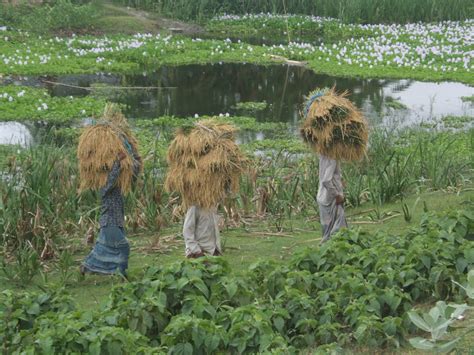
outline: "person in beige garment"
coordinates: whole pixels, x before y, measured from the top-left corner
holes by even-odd
[[[344,201],[343,186],[339,162],[323,155],[320,155],[319,168],[319,187],[317,196],[317,200],[319,207],[323,236],[321,242],[322,243],[330,239],[331,235],[337,232],[340,228],[347,227],[347,224],[343,205]]]
[[[197,258],[206,255],[221,255],[221,250],[220,237],[218,225],[218,217],[216,209],[204,209],[194,205],[189,208],[186,214],[183,227],[183,235],[185,242],[185,255],[189,258]]]

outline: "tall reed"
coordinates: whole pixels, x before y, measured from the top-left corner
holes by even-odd
[[[0,243],[10,248],[17,248],[27,243],[41,254],[49,246],[65,243],[72,237],[83,235],[94,223],[98,216],[100,203],[97,194],[89,192],[78,196],[77,190],[79,186],[75,147],[58,147],[48,143],[27,149],[4,162],[0,178]],[[343,172],[347,185],[345,189],[347,201],[355,207],[367,201],[380,204],[396,200],[422,189],[440,189],[460,186],[473,177],[474,159],[474,129],[468,132],[456,133],[408,129],[397,132],[377,129],[372,131],[368,158],[362,162],[354,164],[343,164]],[[318,158],[311,153],[295,155],[282,150],[273,152],[266,158],[255,158],[252,170],[244,177],[240,192],[234,197],[233,212],[242,215],[266,215],[272,227],[277,229],[292,228],[292,218],[317,214],[316,198],[318,187]],[[175,216],[179,202],[174,195],[165,194],[162,189],[166,166],[162,142],[146,153],[144,174],[126,201],[127,228],[136,231],[157,231]]]
[[[422,21],[426,22],[448,20],[462,20],[471,18],[474,10],[472,1],[462,0],[377,0],[243,0],[239,1],[229,0],[114,0],[114,2],[124,5],[156,12],[162,15],[170,16],[186,20],[194,20],[201,21],[223,13],[235,14],[256,13],[291,14],[303,14],[338,18],[346,22],[357,23],[386,23],[391,22],[404,23]]]

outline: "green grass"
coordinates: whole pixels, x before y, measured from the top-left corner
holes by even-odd
[[[266,219],[258,220],[248,220],[245,228],[239,227],[231,227],[222,231],[221,236],[224,247],[224,257],[236,275],[246,272],[249,266],[256,262],[269,260],[284,264],[289,261],[293,255],[309,247],[317,248],[321,237],[320,226],[315,216],[307,219],[297,218],[293,221],[293,230],[285,230],[281,235],[264,226],[270,222]],[[384,221],[376,222],[369,218],[376,206],[366,205],[362,208],[350,208],[346,210],[352,228],[359,228],[370,233],[385,232],[402,235],[412,228],[418,225],[424,213],[423,203],[415,203],[418,199],[424,202],[429,211],[441,213],[464,208],[464,201],[474,201],[474,189],[472,185],[457,193],[439,192],[425,193],[409,197],[405,201],[411,208],[413,219],[409,224],[403,220],[400,203],[386,204],[381,209],[381,214],[395,216]],[[166,228],[158,233],[130,233],[131,253],[129,274],[132,281],[141,279],[146,266],[168,265],[184,259],[184,244],[180,235],[181,223]],[[122,284],[123,280],[116,276],[87,275],[82,279],[76,269],[90,249],[83,245],[80,238],[70,238],[69,249],[73,252],[74,264],[68,272],[72,275],[65,286],[82,311],[90,311],[97,310],[107,302],[110,291],[116,285]],[[418,350],[403,347],[399,349],[357,347],[351,348],[350,353],[423,354]],[[24,288],[3,281],[0,289],[27,290],[37,290],[44,287],[42,279],[37,276],[31,284]],[[46,266],[51,272],[47,273],[47,282],[54,285],[59,279],[56,263],[48,262]],[[472,340],[466,338],[458,348],[468,352],[472,346]],[[432,302],[428,301],[418,306],[423,309],[429,308]],[[158,245],[160,238],[163,243]]]
[[[109,3],[105,3],[101,5],[101,14],[94,26],[94,30],[108,34],[125,34],[148,33],[155,33],[159,32],[159,29],[156,16],[152,14],[147,14],[137,13],[132,9],[130,10],[124,7],[120,7]]]
[[[94,27],[95,30],[109,34],[125,34],[146,33],[150,33],[157,32],[158,29],[156,25],[151,21],[142,20],[131,16],[105,16],[100,18],[97,22]]]
[[[221,232],[222,243],[224,247],[224,257],[237,273],[245,271],[252,264],[261,260],[271,260],[283,263],[287,261],[298,251],[308,247],[317,247],[321,236],[320,226],[317,216],[304,219],[296,217],[293,223],[293,230],[286,229],[283,233],[277,233],[267,226],[271,221],[252,219],[246,227],[230,228]],[[463,208],[463,201],[474,200],[474,188],[470,186],[457,193],[444,192],[440,191],[411,196],[405,200],[411,211],[413,217],[410,223],[405,222],[400,202],[383,205],[380,210],[381,215],[395,216],[384,221],[377,221],[370,218],[376,206],[367,204],[359,208],[350,208],[346,210],[351,228],[356,228],[373,233],[380,231],[402,234],[418,224],[424,212],[424,201],[430,212],[440,212]],[[140,278],[146,265],[158,265],[169,264],[184,257],[184,243],[180,234],[182,224],[175,224],[156,233],[145,232],[141,233],[128,233],[131,246],[130,266],[129,273],[132,280]],[[97,308],[107,297],[109,290],[115,284],[122,282],[119,278],[89,275],[83,280],[79,278],[78,266],[90,249],[83,245],[81,237],[71,237],[68,243],[76,264],[72,269],[73,277],[67,288],[82,308],[86,309]],[[33,284],[26,287],[28,289],[36,289],[42,285],[41,277],[36,277]],[[49,282],[58,282],[58,272],[52,271],[48,276]],[[10,288],[17,289],[18,286],[3,281],[0,290]],[[169,242],[158,245],[160,238]],[[49,269],[54,269],[54,264],[48,264]],[[414,204],[418,198],[420,203]]]
[[[6,168],[10,161],[10,157],[15,154],[15,152],[21,148],[20,146],[12,145],[1,145],[0,143],[0,171],[1,171]]]

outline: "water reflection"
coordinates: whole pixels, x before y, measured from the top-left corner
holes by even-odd
[[[161,89],[139,90],[96,90],[103,95],[108,95],[109,99],[126,104],[128,108],[126,113],[129,117],[150,118],[165,115],[185,116],[204,115],[216,115],[222,113],[237,113],[233,107],[239,102],[252,101],[267,101],[271,107],[257,115],[260,120],[289,122],[295,126],[299,120],[299,111],[305,95],[313,88],[336,85],[339,90],[348,90],[352,93],[350,97],[366,114],[374,123],[390,115],[394,110],[385,108],[387,97],[397,99],[409,108],[401,113],[406,121],[412,122],[447,115],[473,115],[473,105],[462,103],[460,96],[469,96],[474,93],[474,89],[464,84],[447,82],[440,83],[422,82],[411,80],[371,79],[347,78],[318,74],[306,68],[281,65],[264,66],[248,64],[228,64],[171,66],[149,68],[147,72],[138,74],[114,75],[109,74],[89,75],[66,75],[46,78],[50,81],[59,82],[67,86],[46,84],[53,95],[62,96],[90,95],[90,91],[79,89],[74,86],[90,86],[99,82],[111,86],[142,87],[161,87]],[[26,78],[31,82],[38,82],[38,78]]]
[[[23,147],[27,147],[32,143],[33,139],[29,129],[24,125],[20,123],[16,122],[0,122],[0,144],[2,145],[6,144],[15,145],[19,145]]]

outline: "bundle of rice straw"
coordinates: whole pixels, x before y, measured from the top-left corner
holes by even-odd
[[[349,92],[344,92],[340,94],[336,93],[335,88],[327,89],[317,89],[310,93],[306,99],[304,110],[304,120],[300,130],[302,136],[305,142],[309,144],[312,149],[318,153],[329,157],[336,160],[344,160],[348,161],[359,160],[365,156],[368,139],[368,127],[367,122],[360,111],[346,97]]]
[[[117,105],[113,104],[107,104],[102,118],[93,125],[86,127],[80,136],[77,155],[79,161],[80,179],[80,191],[88,189],[98,190],[106,184],[108,175],[120,152],[125,154],[125,158],[121,162],[121,172],[118,181],[118,185],[121,189],[123,194],[129,192],[134,178],[142,169],[142,164],[138,154],[138,144],[136,139],[133,135],[127,121]]]
[[[240,177],[248,162],[235,142],[235,126],[212,119],[207,119],[196,122],[194,126],[179,128],[174,139],[169,146],[167,159],[169,167],[165,183],[166,190],[178,192],[182,196],[183,207],[187,208],[194,205],[204,208],[214,208],[229,192],[238,193]]]

